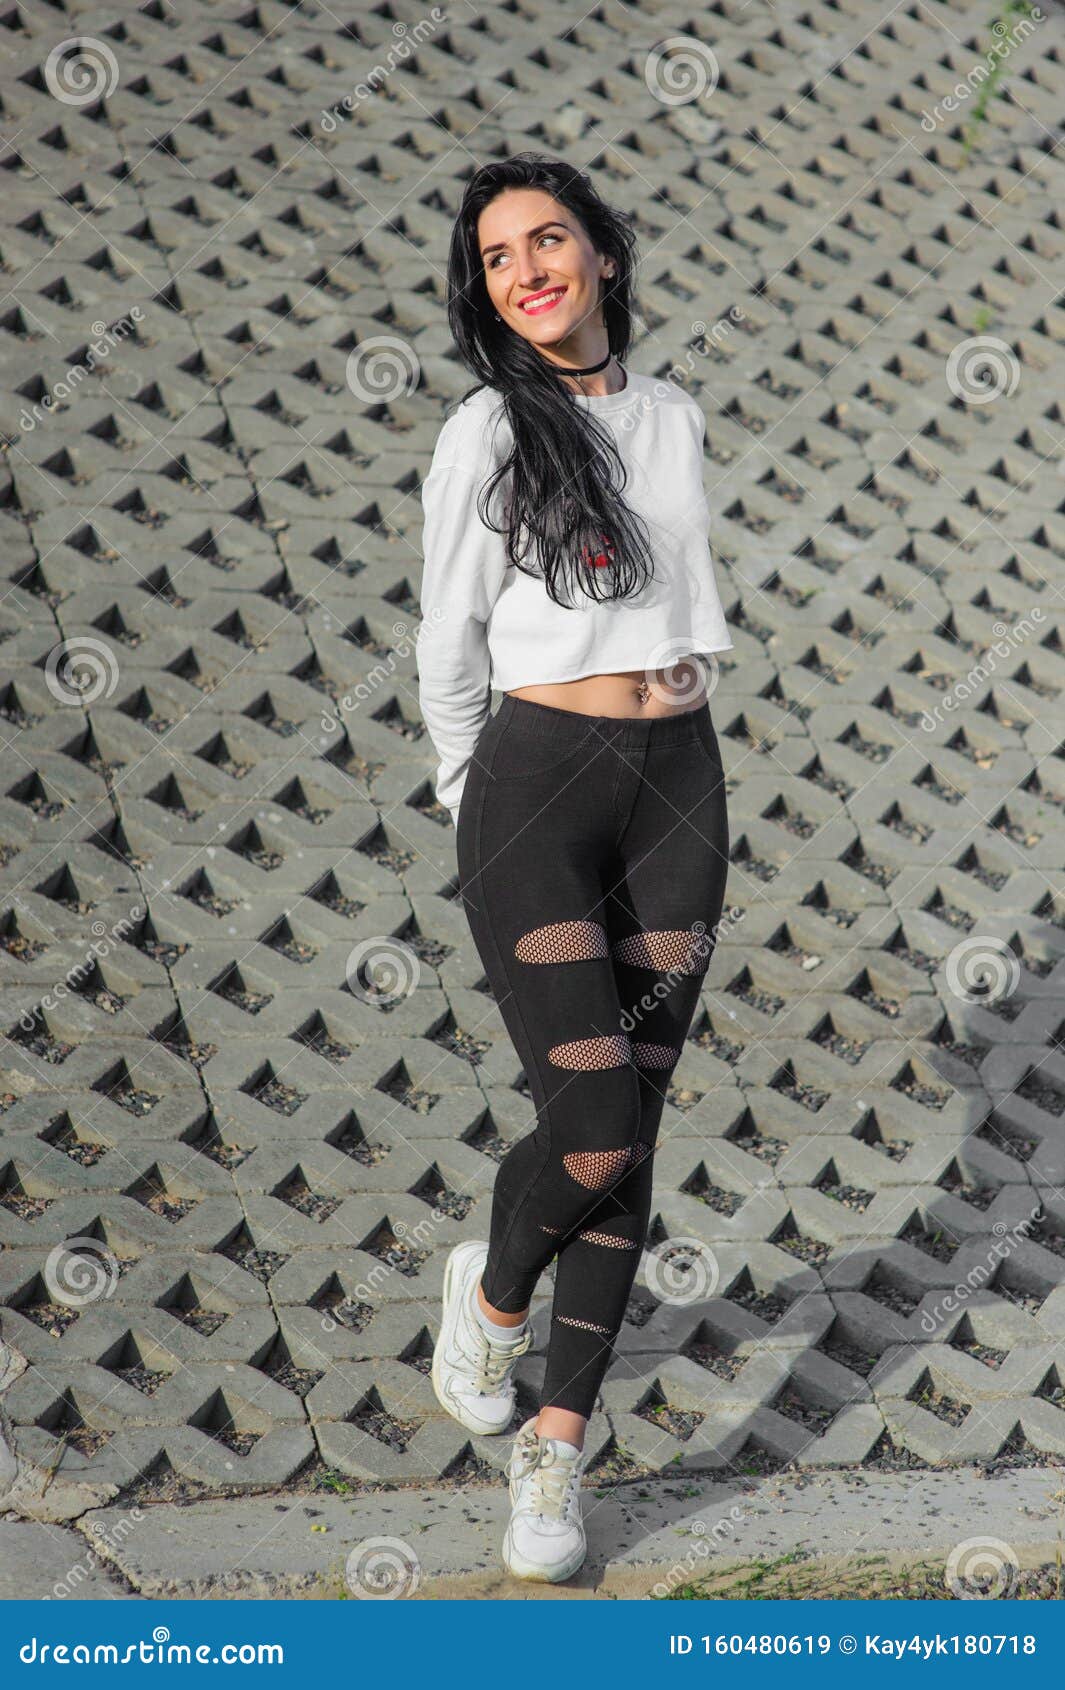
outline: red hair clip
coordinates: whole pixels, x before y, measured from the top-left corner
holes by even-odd
[[[605,550],[593,555],[587,546],[583,551],[584,560],[593,567],[606,567],[615,555],[615,548],[606,535],[600,533],[600,539],[604,546]]]

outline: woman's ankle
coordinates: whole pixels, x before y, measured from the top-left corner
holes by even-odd
[[[536,1425],[537,1436],[561,1440],[574,1445],[579,1449],[583,1449],[587,1423],[586,1418],[567,1410],[548,1407],[540,1410]]]
[[[485,1298],[479,1281],[476,1290],[476,1298],[477,1306],[483,1315],[493,1324],[502,1327],[520,1327],[525,1324],[528,1314],[528,1309],[518,1314],[512,1314],[496,1310]]]

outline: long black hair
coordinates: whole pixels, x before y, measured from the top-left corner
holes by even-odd
[[[605,281],[602,303],[610,354],[623,361],[631,343],[636,243],[630,216],[603,202],[586,174],[566,162],[529,151],[479,167],[468,183],[451,237],[447,284],[449,325],[462,361],[479,380],[473,394],[486,385],[500,393],[514,443],[509,455],[486,483],[479,498],[479,514],[488,527],[505,534],[507,559],[526,573],[542,575],[551,598],[561,605],[560,581],[571,597],[576,587],[595,599],[620,599],[638,594],[654,572],[645,523],[623,501],[626,470],[608,427],[577,402],[539,349],[498,320],[488,292],[477,229],[480,212],[505,189],[543,189],[580,221],[596,251],[614,259],[614,275]],[[490,507],[496,488],[510,477],[508,512],[504,523],[492,521]],[[607,556],[607,564],[594,568],[588,559]],[[531,553],[536,564],[525,567]]]

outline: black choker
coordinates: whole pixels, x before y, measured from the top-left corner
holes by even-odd
[[[595,365],[582,369],[574,369],[558,366],[550,366],[560,375],[580,377],[600,372],[610,363],[613,354],[608,352],[607,356],[600,362]]]

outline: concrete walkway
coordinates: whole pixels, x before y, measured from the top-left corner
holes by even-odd
[[[808,1558],[828,1576],[943,1563],[961,1548],[976,1557],[990,1541],[1002,1569],[1045,1566],[1062,1550],[1065,1487],[1057,1469],[1032,1468],[991,1477],[977,1470],[868,1476],[852,1471],[741,1484],[656,1481],[584,1496],[590,1550],[585,1569],[566,1585],[548,1591],[510,1578],[500,1566],[498,1550],[507,1515],[501,1486],[419,1490],[346,1499],[331,1496],[242,1499],[178,1506],[91,1510],[72,1527],[0,1522],[0,1561],[6,1569],[0,1596],[64,1596],[216,1598],[350,1598],[359,1578],[368,1592],[383,1565],[398,1598],[658,1597],[705,1578],[728,1581],[728,1574],[759,1563],[771,1566]]]

